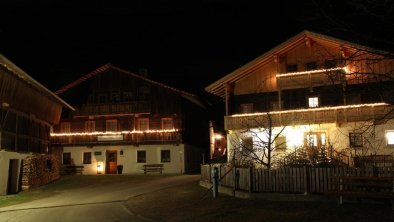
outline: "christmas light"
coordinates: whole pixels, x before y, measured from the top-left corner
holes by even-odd
[[[346,67],[339,67],[335,68],[325,69],[313,70],[309,71],[295,72],[279,74],[276,75],[277,78],[282,77],[295,76],[300,75],[313,74],[326,72],[335,71],[339,71],[341,70],[345,72],[346,74],[347,70]]]
[[[239,114],[231,115],[231,117],[239,117],[254,116],[272,114],[284,114],[288,113],[307,112],[321,111],[332,110],[342,109],[353,108],[374,107],[377,106],[387,106],[390,104],[384,103],[372,103],[370,104],[348,105],[343,106],[325,107],[318,108],[300,109],[292,110],[280,111],[276,111],[260,113]]]
[[[50,135],[53,137],[72,136],[92,136],[111,135],[115,135],[134,134],[141,134],[148,133],[146,134],[159,133],[168,133],[177,132],[180,130],[176,129],[170,129],[168,130],[151,130],[141,131],[137,130],[129,131],[118,131],[98,132],[83,132],[63,133],[51,133]]]

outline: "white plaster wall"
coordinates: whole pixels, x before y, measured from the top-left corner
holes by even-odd
[[[332,145],[335,150],[339,151],[345,149],[353,154],[356,152],[359,155],[382,154],[394,155],[394,146],[388,146],[385,134],[387,130],[394,130],[394,119],[386,122],[386,123],[378,125],[374,125],[370,122],[354,122],[343,124],[328,123],[320,124],[286,126],[281,135],[286,135],[286,143],[287,147],[286,152],[290,153],[297,147],[304,145],[304,134],[308,132],[325,132],[327,137],[326,139],[328,144]],[[363,132],[364,142],[364,148],[350,148],[349,139],[349,132]],[[227,138],[227,142],[229,150],[228,161],[231,161],[234,145],[234,140],[240,139],[240,132],[234,131],[229,131]],[[278,127],[273,129],[274,134],[282,130],[282,127]],[[264,134],[259,134],[260,139],[264,138]],[[256,133],[259,130],[255,130]],[[252,137],[252,134],[248,135]]]
[[[164,169],[163,173],[183,173],[185,169],[184,162],[184,144],[179,145],[143,145],[137,146],[128,145],[122,146],[123,145],[115,146],[102,146],[88,147],[84,146],[74,147],[64,147],[62,152],[71,152],[71,158],[75,165],[83,165],[84,169],[83,174],[97,174],[97,163],[101,161],[104,165],[103,172],[105,172],[106,156],[106,150],[117,150],[117,164],[123,164],[123,174],[139,174],[143,173],[143,164],[152,164],[161,163],[161,150],[170,150],[171,162],[167,163],[164,163]],[[146,163],[137,163],[137,151],[144,150],[146,151]],[[92,164],[83,164],[83,152],[92,152]],[[98,156],[94,155],[94,153],[100,151],[102,155]],[[121,150],[123,150],[123,155],[119,155]]]
[[[21,160],[30,155],[32,155],[28,153],[24,153],[10,152],[4,150],[0,150],[0,196],[6,195],[7,193],[8,176],[9,170],[9,160],[12,159],[17,159],[19,160],[18,169],[18,180],[17,184],[19,184],[19,180],[22,178],[19,178],[20,174]]]

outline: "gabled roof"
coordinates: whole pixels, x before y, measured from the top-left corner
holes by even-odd
[[[253,60],[232,72],[204,88],[206,91],[219,96],[224,97],[225,92],[224,89],[224,85],[228,83],[233,83],[238,81],[246,77],[249,73],[248,71],[253,69],[260,65],[266,64],[272,61],[275,57],[275,56],[288,51],[300,45],[305,43],[305,39],[309,38],[312,40],[317,40],[324,41],[328,45],[335,47],[342,47],[352,48],[369,52],[380,52],[386,54],[386,52],[357,44],[346,41],[332,37],[317,33],[306,30],[303,31],[284,42],[265,53]]]
[[[194,103],[198,105],[203,106],[196,95],[180,90],[175,88],[149,79],[140,75],[131,72],[121,68],[115,66],[110,63],[108,63],[94,70],[86,75],[82,77],[55,91],[55,94],[59,95],[80,84],[88,80],[93,77],[104,73],[108,71],[109,70],[115,70],[134,77],[135,78],[139,79],[152,84],[168,89],[180,94],[180,95]]]
[[[54,93],[45,87],[13,63],[0,53],[0,65],[4,67],[20,79],[33,87],[37,90],[43,93],[49,97],[62,104],[63,106],[68,108],[74,111],[76,109],[70,105],[59,97]]]

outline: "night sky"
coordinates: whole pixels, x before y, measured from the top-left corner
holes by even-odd
[[[271,3],[267,1],[229,0],[185,0],[181,1],[149,0],[107,1],[103,0],[89,1],[37,0],[33,1],[11,0],[0,1],[0,52],[33,77],[51,90],[55,90],[107,63],[135,72],[142,68],[146,68],[151,79],[194,93],[202,92],[204,87],[305,29],[337,37],[390,51],[394,49],[394,2],[379,4],[386,1],[375,1],[371,4],[364,1],[332,1],[328,0],[314,1],[288,1],[276,0]]]

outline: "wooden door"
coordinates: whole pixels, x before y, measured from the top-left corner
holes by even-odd
[[[115,150],[107,150],[106,153],[106,174],[116,174],[117,172],[117,151]]]

